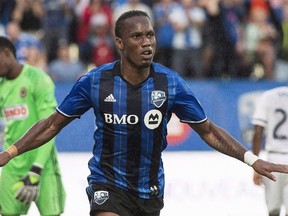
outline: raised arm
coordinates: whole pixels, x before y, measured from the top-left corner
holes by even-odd
[[[54,137],[67,125],[75,118],[69,118],[64,116],[56,111],[52,115],[34,124],[19,140],[12,145],[5,151],[0,154],[0,167],[6,164],[13,158],[23,153],[28,151],[39,147],[46,143]]]
[[[276,180],[275,176],[270,172],[277,172],[288,173],[288,165],[276,164],[265,161],[260,159],[255,155],[254,155],[249,151],[229,134],[224,130],[208,120],[204,122],[199,124],[189,124],[192,129],[196,131],[205,142],[210,146],[216,150],[222,153],[235,158],[246,163],[251,166],[255,171],[261,175],[265,176],[274,181]]]

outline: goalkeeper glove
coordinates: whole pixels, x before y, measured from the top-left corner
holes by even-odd
[[[32,167],[26,175],[21,178],[15,183],[13,187],[16,192],[15,197],[22,203],[27,205],[36,200],[38,196],[39,188],[40,175],[42,170],[42,168],[36,165],[33,165]]]

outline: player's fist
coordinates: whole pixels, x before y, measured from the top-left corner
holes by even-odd
[[[38,167],[40,166],[33,165],[29,172],[24,176],[21,178],[14,184],[13,189],[16,191],[15,196],[19,201],[27,205],[36,200],[38,196],[39,192],[39,186],[40,176],[42,168]]]

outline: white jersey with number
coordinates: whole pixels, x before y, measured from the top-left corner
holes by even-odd
[[[259,103],[254,114],[252,121],[253,125],[259,125],[265,127],[266,140],[265,149],[268,151],[288,153],[288,85],[283,87],[278,87],[264,92],[260,99]]]

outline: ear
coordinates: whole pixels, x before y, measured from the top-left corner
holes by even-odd
[[[10,49],[6,48],[5,47],[3,51],[4,53],[8,58],[10,55],[12,55],[12,51],[11,53]]]
[[[120,51],[122,51],[124,49],[124,45],[122,39],[118,37],[116,37],[115,40],[116,48]]]
[[[14,55],[10,49],[8,48],[4,48],[2,51],[3,54],[5,58],[12,58],[16,59]]]

